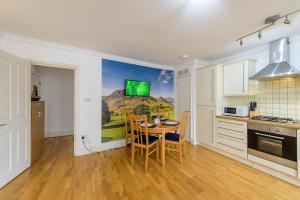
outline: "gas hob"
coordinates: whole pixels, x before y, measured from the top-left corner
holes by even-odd
[[[288,123],[292,124],[299,123],[299,120],[295,120],[291,118],[283,118],[277,117],[267,116],[259,115],[261,116],[257,116],[250,119],[256,120],[267,121],[279,123]]]

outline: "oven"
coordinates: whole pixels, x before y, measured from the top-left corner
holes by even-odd
[[[252,124],[248,123],[248,154],[253,155],[260,158],[271,161],[290,168],[297,169],[297,129],[288,128],[276,127],[266,125]]]

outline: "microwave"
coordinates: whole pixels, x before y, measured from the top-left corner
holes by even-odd
[[[224,105],[222,109],[222,115],[234,116],[247,117],[249,114],[249,107],[247,106],[237,106],[233,105],[235,106]]]

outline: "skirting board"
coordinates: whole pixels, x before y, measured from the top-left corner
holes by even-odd
[[[118,148],[125,147],[126,143],[125,145],[125,139],[121,140],[119,140],[110,142],[102,143],[98,146],[94,146],[93,149],[97,152],[105,151],[115,149],[113,148]]]
[[[207,145],[202,143],[199,143],[197,144],[213,151],[237,161],[247,165],[265,173],[280,179],[284,181],[294,185],[298,187],[300,187],[300,180],[297,179],[291,176],[287,175],[263,165],[259,164],[249,160],[246,160],[237,156],[224,152],[220,150],[215,147]]]
[[[264,159],[251,155],[248,155],[248,159],[252,161],[255,163],[259,164],[263,166],[265,166],[271,169],[275,169],[277,171],[281,172],[285,174],[287,174],[295,178],[297,177],[297,170],[284,166],[281,165]]]
[[[280,179],[284,181],[292,184],[298,187],[300,187],[300,180],[294,178],[290,176],[284,174],[272,169],[261,165],[253,162],[253,166],[252,167],[258,170],[263,172]]]
[[[216,152],[220,154],[230,158],[237,161],[249,166],[252,166],[252,162],[238,156],[230,154],[230,153],[225,152],[222,150],[217,149],[217,147],[210,146],[202,143],[199,143],[197,144],[206,148]]]
[[[65,136],[74,135],[74,131],[73,130],[69,130],[69,131],[52,132],[45,133],[45,134],[44,138],[48,138],[55,137]]]

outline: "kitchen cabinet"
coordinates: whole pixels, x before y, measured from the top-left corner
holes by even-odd
[[[256,61],[254,60],[246,60],[238,62],[237,62],[225,65],[224,64],[223,71],[223,95],[226,96],[240,96],[255,95],[257,90],[258,82],[254,80],[249,80],[249,78],[255,74],[256,66]]]
[[[33,162],[37,160],[42,154],[44,149],[44,127],[45,122],[44,119],[45,113],[44,115],[45,105],[43,101],[32,101],[31,108],[31,161]]]
[[[196,142],[199,144],[203,144],[207,145],[214,146],[215,142],[214,135],[214,125],[216,113],[221,111],[221,107],[222,89],[223,89],[222,85],[223,65],[213,65],[215,66],[210,66],[202,68],[196,70],[195,76],[196,104]]]
[[[214,145],[214,132],[215,112],[215,107],[209,106],[197,106],[197,122],[196,126],[197,132],[197,143],[201,143],[209,145]]]
[[[196,104],[198,105],[215,106],[216,100],[216,66],[211,66],[209,67],[201,68],[197,70],[196,71]]]
[[[234,120],[220,119],[216,119],[216,146],[221,150],[234,155],[247,159],[247,122],[238,121]]]

